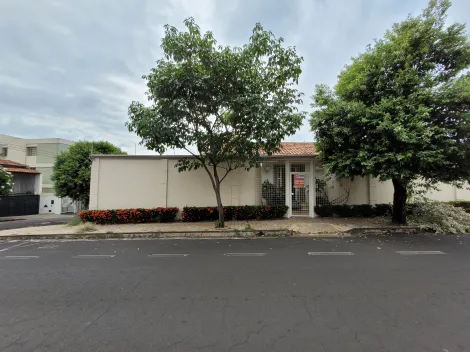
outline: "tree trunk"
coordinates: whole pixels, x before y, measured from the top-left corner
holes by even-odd
[[[392,179],[393,184],[394,188],[393,209],[392,214],[392,222],[396,224],[406,224],[406,209],[407,193],[406,184],[402,180],[396,179]]]
[[[219,216],[217,227],[224,228],[224,222],[225,218],[224,215],[223,206],[220,193],[220,183],[218,179],[216,177],[216,186],[214,189],[216,196],[218,212],[218,218]]]

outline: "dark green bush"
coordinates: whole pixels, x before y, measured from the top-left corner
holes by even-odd
[[[349,205],[335,205],[333,206],[334,212],[335,214],[340,217],[355,217],[356,215],[355,207],[354,209],[353,206]]]
[[[389,204],[376,204],[375,206],[374,204],[375,210],[375,216],[390,216],[392,213],[392,206]]]
[[[364,204],[359,205],[318,205],[314,207],[315,213],[321,217],[331,217],[335,216],[342,217],[364,217],[385,216],[390,215],[393,207],[389,204],[378,204],[374,205]]]
[[[318,205],[314,207],[314,210],[317,215],[321,217],[332,217],[334,213],[333,205]]]
[[[376,208],[368,204],[362,204],[360,205],[355,205],[353,208],[353,210],[355,214],[354,216],[361,217],[372,217],[376,216]]]
[[[224,207],[225,220],[240,220],[263,219],[278,219],[283,217],[289,208],[284,205],[275,205],[253,206],[246,205],[244,206],[230,206]],[[209,221],[214,221],[218,220],[218,212],[217,207],[184,207],[181,215],[184,222]]]

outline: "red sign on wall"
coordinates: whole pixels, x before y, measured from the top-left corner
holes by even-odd
[[[294,175],[294,188],[305,188],[305,176],[303,175]]]

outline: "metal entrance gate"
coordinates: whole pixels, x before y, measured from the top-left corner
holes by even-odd
[[[34,215],[39,213],[39,195],[22,195],[18,196],[10,196],[0,197],[0,217],[12,216]]]

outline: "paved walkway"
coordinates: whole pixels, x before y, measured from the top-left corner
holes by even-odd
[[[358,227],[365,227],[384,226],[389,225],[389,219],[379,218],[364,219],[354,218],[341,219],[339,218],[291,218],[289,219],[254,221],[227,221],[225,230],[220,230],[221,234],[226,230],[291,230],[301,234],[331,234],[343,232]],[[175,222],[173,223],[157,223],[137,224],[115,225],[95,225],[95,232],[104,233],[125,233],[156,232],[193,232],[216,231],[215,226],[213,222],[197,222],[193,223]],[[31,227],[25,228],[0,231],[0,236],[23,235],[60,234],[72,234],[77,233],[81,226],[54,225],[52,226]]]

